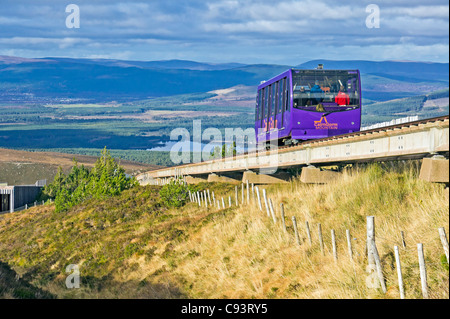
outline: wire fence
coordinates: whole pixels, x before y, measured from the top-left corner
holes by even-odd
[[[374,216],[367,216],[367,238],[360,240],[351,236],[351,229],[346,229],[346,235],[338,237],[346,239],[344,246],[347,251],[347,260],[354,260],[367,261],[368,277],[373,286],[367,288],[381,289],[383,293],[387,293],[383,263],[379,255],[376,242],[380,244],[389,245],[389,252],[385,253],[395,257],[395,269],[398,277],[397,282],[400,298],[406,299],[403,276],[403,271],[417,269],[421,277],[417,279],[420,283],[423,298],[427,299],[430,295],[427,274],[427,268],[445,269],[444,261],[434,262],[424,256],[424,247],[436,245],[436,241],[416,243],[413,247],[409,241],[407,246],[403,232],[391,238],[375,235]],[[313,225],[307,220],[299,221],[292,215],[292,226],[287,226],[286,221],[290,219],[285,215],[283,203],[279,203],[280,213],[276,214],[275,204],[268,195],[266,189],[262,189],[262,196],[257,185],[246,183],[242,183],[241,187],[235,185],[235,195],[226,197],[228,205],[225,205],[224,197],[216,198],[215,194],[208,189],[201,191],[193,192],[189,191],[189,197],[191,202],[208,209],[216,209],[220,210],[232,207],[238,207],[246,204],[253,205],[276,224],[280,225],[284,232],[290,233],[293,238],[292,242],[302,245],[306,243],[311,247],[318,244],[323,255],[332,255],[336,262],[339,258],[337,251],[337,235],[334,229],[323,232],[321,224]],[[443,253],[445,254],[448,273],[449,255],[449,246],[447,237],[444,227],[439,227],[436,239],[440,239]],[[410,265],[401,265],[400,252],[404,255],[414,252],[417,261]],[[299,228],[303,234],[301,239]],[[408,261],[414,256],[409,255]],[[314,227],[317,227],[317,231],[313,231]]]
[[[45,205],[45,201],[43,200],[41,201],[35,201],[24,205],[19,207],[14,208],[14,212],[18,212],[26,210],[30,208],[38,206]],[[11,211],[9,210],[4,211],[0,212],[0,215],[5,214],[11,213]],[[52,202],[51,198],[49,201]]]

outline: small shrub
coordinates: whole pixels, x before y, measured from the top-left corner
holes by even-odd
[[[189,197],[189,189],[185,184],[181,182],[176,180],[172,180],[172,181],[162,187],[159,193],[162,201],[166,206],[171,207],[179,208],[185,205]]]
[[[441,264],[444,269],[448,271],[449,269],[449,264],[448,264],[446,255],[442,254],[440,257]]]
[[[86,169],[83,165],[79,166],[74,158],[74,165],[68,175],[64,174],[59,167],[53,182],[43,188],[38,200],[46,200],[50,198],[55,198],[55,211],[58,212],[66,211],[70,208],[88,199],[93,198],[99,199],[119,195],[123,190],[132,188],[138,184],[134,177],[129,178],[125,173],[124,168],[113,158],[105,147],[101,153],[101,157],[98,158],[92,170]]]

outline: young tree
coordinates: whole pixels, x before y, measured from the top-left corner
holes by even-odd
[[[80,167],[74,158],[74,165],[67,176],[63,173],[61,168],[59,168],[54,180],[51,184],[45,187],[40,199],[55,198],[56,212],[63,211],[89,198],[101,198],[120,194],[124,190],[137,185],[137,181],[133,178],[127,177],[124,168],[120,166],[110,154],[110,152],[105,147],[101,153],[101,157],[96,162],[93,169],[90,171],[82,165]]]

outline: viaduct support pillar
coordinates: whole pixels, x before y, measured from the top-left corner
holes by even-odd
[[[271,184],[288,183],[291,177],[290,173],[284,172],[280,172],[273,174],[257,174],[256,172],[250,171],[245,171],[242,178],[242,183],[246,183],[247,179],[250,184]]]
[[[208,177],[207,181],[210,182],[230,183],[234,183],[236,184],[240,183],[240,182],[242,178],[243,177],[239,176],[243,174],[225,174],[227,175],[219,174],[212,173],[208,175]]]
[[[321,171],[320,169],[313,166],[309,166],[302,168],[300,179],[300,181],[304,183],[317,184],[325,184],[338,178],[341,176],[341,173],[333,171]]]
[[[449,160],[444,158],[443,156],[437,156],[430,158],[423,158],[419,178],[420,179],[430,182],[439,183],[444,183],[449,184]]]

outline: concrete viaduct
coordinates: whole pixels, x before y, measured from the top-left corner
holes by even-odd
[[[286,170],[290,168],[302,168],[301,181],[308,183],[323,183],[333,178],[337,172],[318,169],[318,167],[367,162],[375,162],[404,159],[424,159],[422,167],[421,176],[428,176],[427,180],[448,183],[449,125],[449,115],[436,118],[405,123],[321,139],[304,142],[297,146],[282,148],[276,150],[245,154],[231,157],[149,171],[135,176],[141,185],[154,184],[161,184],[171,178],[182,176],[189,183],[197,183],[203,181],[216,182],[247,182],[256,184],[279,183],[286,182],[290,176]]]

